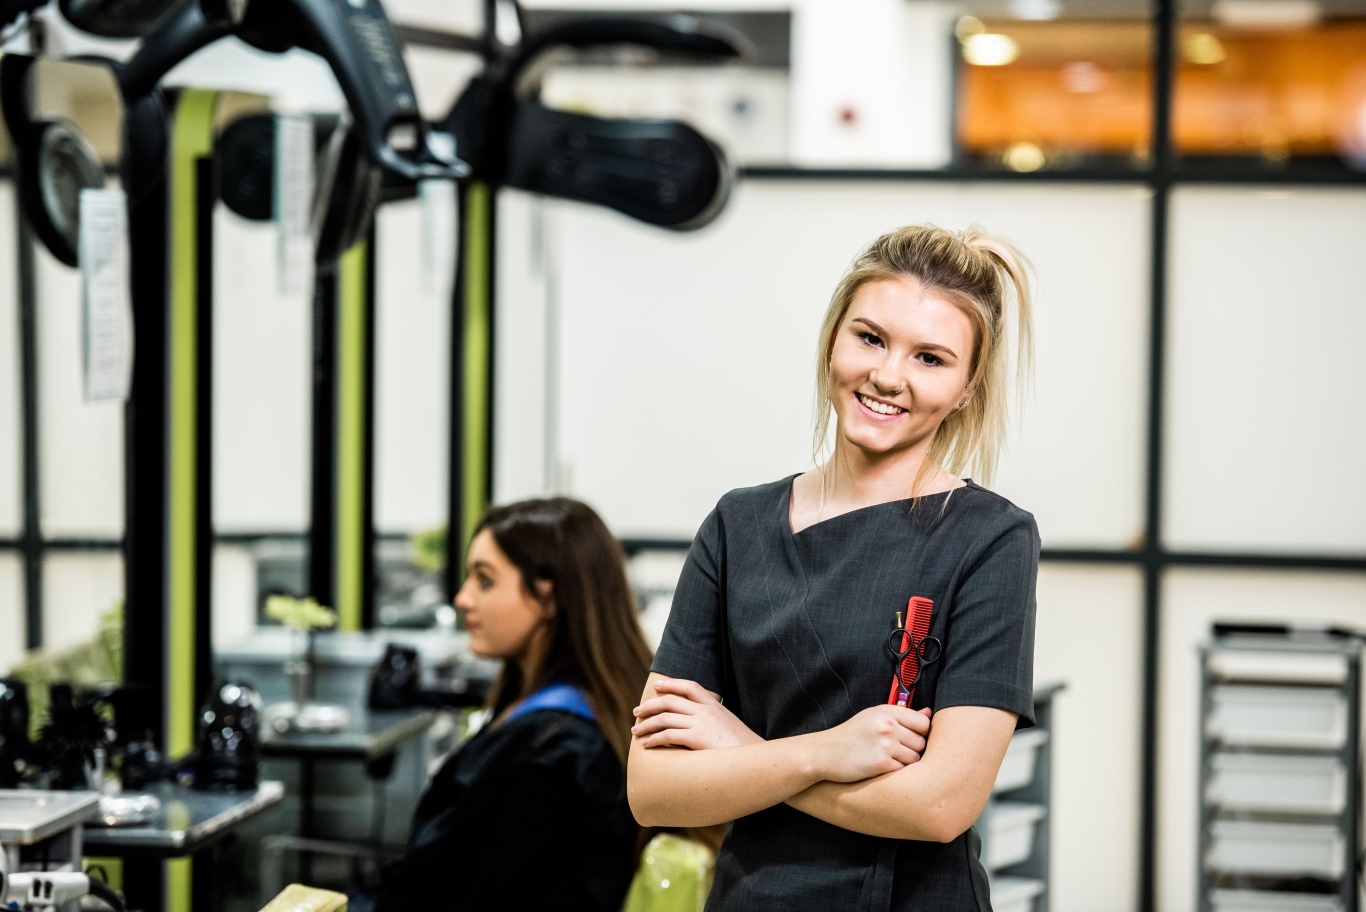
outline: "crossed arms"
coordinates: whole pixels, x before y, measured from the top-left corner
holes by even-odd
[[[955,706],[930,714],[894,706],[873,706],[829,730],[766,741],[750,730],[711,693],[694,682],[651,674],[644,689],[628,757],[628,799],[637,821],[646,826],[704,826],[725,822],[783,803],[841,828],[879,837],[947,842],[969,829],[985,805],[1016,724],[1016,713],[988,707]]]

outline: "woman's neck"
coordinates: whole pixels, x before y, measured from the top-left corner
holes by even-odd
[[[854,505],[869,505],[937,492],[956,485],[956,478],[928,461],[929,441],[900,452],[888,454],[871,454],[838,438],[831,458],[819,469],[826,498],[832,502]]]

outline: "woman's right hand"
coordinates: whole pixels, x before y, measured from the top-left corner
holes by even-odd
[[[930,725],[930,709],[917,710],[891,705],[879,705],[863,710],[842,724],[821,733],[823,740],[820,746],[825,779],[834,782],[855,782],[896,771],[919,760],[925,748]]]

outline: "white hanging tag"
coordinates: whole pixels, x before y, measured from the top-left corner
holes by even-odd
[[[421,241],[420,284],[424,293],[433,294],[443,291],[453,279],[453,259],[454,253],[457,199],[455,182],[445,180],[425,180],[419,182],[418,191],[421,208]],[[453,135],[433,130],[428,136],[428,146],[438,158],[452,159],[456,156],[456,141]]]
[[[313,282],[314,256],[314,240],[312,234],[312,207],[314,191],[314,155],[313,126],[310,116],[299,114],[278,114],[276,118],[274,169],[274,217],[277,227],[277,271],[279,291],[284,294],[300,294],[310,292]]]
[[[78,252],[83,288],[82,336],[83,350],[83,391],[85,401],[125,401],[129,394],[133,354],[133,337],[125,191],[110,189],[83,189],[80,194],[80,212]]]
[[[453,182],[445,180],[424,180],[419,183],[419,197],[421,204],[421,287],[424,293],[435,294],[447,287],[452,280],[452,261],[455,238],[456,189]]]

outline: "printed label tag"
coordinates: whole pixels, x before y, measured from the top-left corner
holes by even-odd
[[[456,186],[451,180],[422,180],[418,186],[421,209],[421,287],[424,293],[434,294],[448,287],[452,279],[452,260],[455,242],[456,210]]]
[[[301,294],[311,291],[314,269],[314,242],[312,228],[314,184],[314,155],[313,128],[310,116],[295,114],[280,114],[276,118],[274,169],[274,216],[277,227],[277,270],[279,291],[284,294]]]
[[[83,288],[82,337],[83,348],[84,396],[86,401],[125,401],[129,394],[133,353],[133,337],[125,191],[114,189],[82,189],[80,196],[80,213],[78,251]]]

